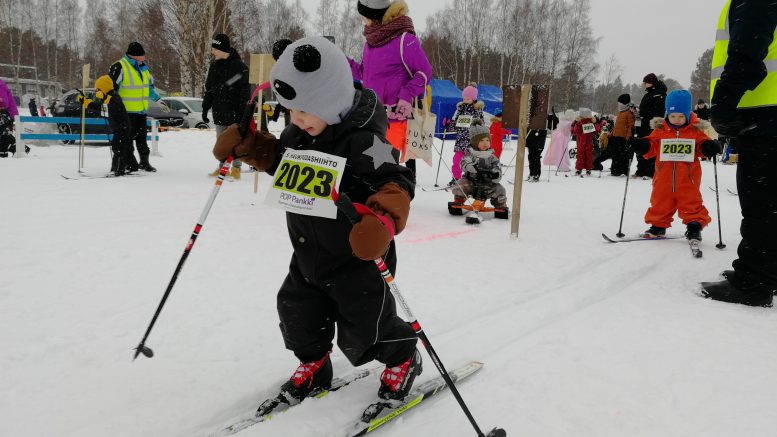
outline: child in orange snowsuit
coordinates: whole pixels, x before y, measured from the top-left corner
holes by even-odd
[[[645,222],[652,226],[645,232],[645,237],[662,237],[673,220],[676,211],[687,228],[685,235],[690,240],[701,240],[701,230],[712,221],[704,205],[700,189],[702,172],[699,160],[701,156],[711,157],[721,152],[719,144],[707,137],[699,126],[699,119],[691,111],[691,94],[685,90],[675,90],[666,97],[666,119],[656,118],[650,124],[654,129],[650,135],[644,138],[634,138],[629,141],[632,150],[648,159],[656,158],[650,207],[645,216]]]

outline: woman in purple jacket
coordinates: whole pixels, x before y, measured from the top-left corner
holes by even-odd
[[[373,89],[386,108],[389,124],[386,136],[390,143],[401,152],[404,161],[407,123],[407,119],[410,115],[414,98],[421,98],[432,77],[432,68],[415,33],[412,20],[407,14],[408,8],[404,0],[358,0],[358,10],[364,21],[364,34],[366,38],[361,63],[349,59],[354,79],[362,81],[364,87]],[[408,160],[407,165],[415,172],[415,160]]]
[[[6,110],[12,118],[20,114],[12,93],[9,89],[4,81],[0,80],[0,98],[2,98],[4,102]]]

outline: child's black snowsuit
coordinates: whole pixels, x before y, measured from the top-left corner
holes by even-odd
[[[129,156],[133,154],[132,137],[130,120],[122,99],[116,91],[110,91],[104,100],[95,98],[88,106],[99,113],[105,100],[109,101],[106,105],[108,109],[108,121],[112,134],[111,147],[113,154],[111,169],[115,174],[124,174],[126,170],[129,160]]]
[[[530,175],[539,179],[541,172],[541,161],[542,153],[544,149],[547,135],[547,130],[543,129],[537,130],[530,130],[526,140],[526,146],[528,150],[528,156]]]
[[[348,238],[353,224],[340,212],[336,220],[287,212],[287,226],[294,251],[290,264],[289,273],[279,291],[277,301],[281,329],[286,346],[304,363],[320,359],[331,350],[336,327],[339,347],[351,363],[356,366],[375,360],[392,365],[404,361],[415,352],[417,337],[411,326],[397,315],[394,298],[381,276],[374,262],[361,260],[353,255]],[[414,194],[414,177],[408,169],[398,164],[399,153],[389,146],[392,162],[381,162],[370,149],[388,144],[385,136],[387,121],[385,110],[373,91],[357,86],[355,104],[343,122],[331,126],[314,138],[293,124],[286,127],[279,140],[280,149],[275,164],[267,172],[274,175],[285,149],[319,151],[347,158],[346,170],[342,176],[340,192],[345,193],[355,202],[363,203],[386,184],[395,183],[412,198]],[[393,273],[397,260],[394,241],[383,258]]]

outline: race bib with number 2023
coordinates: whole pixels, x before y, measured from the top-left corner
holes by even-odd
[[[267,194],[265,201],[269,205],[279,207],[289,212],[305,215],[336,219],[337,215],[337,209],[332,199],[332,190],[339,188],[342,174],[345,168],[346,158],[317,151],[287,149],[275,173],[272,185]]]
[[[694,162],[695,158],[695,140],[691,139],[677,138],[673,139],[661,139],[659,160],[663,162]]]
[[[473,120],[473,117],[469,115],[461,115],[457,118],[456,125],[454,125],[458,128],[470,128]]]

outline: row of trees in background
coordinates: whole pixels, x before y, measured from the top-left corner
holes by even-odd
[[[280,38],[298,39],[306,34],[331,35],[347,55],[360,58],[363,41],[361,20],[352,0],[321,0],[312,19],[297,0],[117,0],[87,0],[83,9],[79,0],[3,0],[0,10],[0,42],[0,63],[38,66],[38,79],[55,81],[67,88],[81,85],[80,66],[91,62],[93,75],[105,74],[111,64],[121,57],[129,42],[136,40],[143,44],[158,88],[188,95],[201,95],[208,66],[211,36],[216,33],[227,33],[246,61],[249,53],[269,53],[274,41]],[[614,113],[618,94],[629,93],[636,101],[642,94],[641,84],[624,84],[621,79],[623,68],[614,54],[601,65],[596,62],[598,41],[591,26],[591,0],[452,0],[427,19],[425,32],[421,36],[423,46],[432,64],[435,78],[450,79],[461,88],[471,81],[497,85],[529,83],[546,84],[551,88],[551,104],[558,109],[588,106],[598,112]],[[691,79],[691,91],[697,99],[709,96],[709,68],[712,53],[710,49],[700,57]],[[681,87],[674,79],[662,77],[670,90]]]
[[[233,43],[244,57],[250,53],[268,53],[276,39],[285,37],[296,39],[304,36],[308,18],[299,1],[253,0],[141,0],[130,2],[123,0],[87,0],[83,8],[78,0],[3,0],[0,4],[0,42],[0,63],[37,67],[37,78],[24,70],[14,69],[12,76],[59,82],[65,89],[81,85],[81,67],[85,62],[92,65],[92,76],[106,74],[110,65],[122,56],[129,42],[138,40],[144,46],[156,86],[163,90],[201,96],[210,58],[211,37],[216,33],[226,33],[233,37]]]

